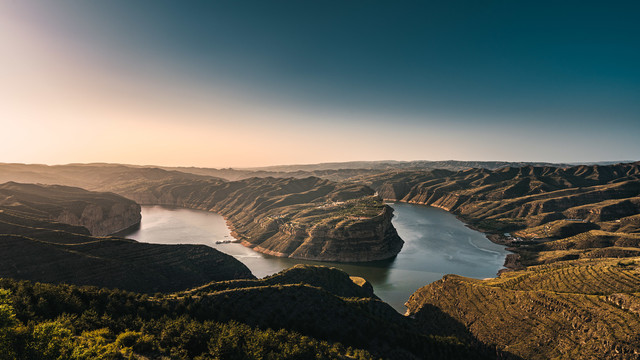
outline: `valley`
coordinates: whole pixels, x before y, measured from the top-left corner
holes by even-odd
[[[192,309],[215,309],[215,316],[189,311],[194,321],[239,322],[258,332],[263,327],[299,332],[317,340],[353,347],[359,355],[398,359],[415,358],[477,358],[570,359],[611,358],[632,359],[638,357],[640,273],[639,223],[640,163],[606,165],[554,166],[517,166],[493,169],[432,170],[376,169],[337,181],[314,177],[250,177],[234,181],[172,170],[114,165],[75,165],[41,168],[28,165],[0,165],[3,180],[83,186],[88,190],[57,185],[34,185],[11,182],[0,186],[0,221],[3,246],[0,276],[35,281],[118,288],[144,293],[157,293],[169,307],[188,301]],[[449,212],[513,252],[496,278],[472,278],[460,275],[454,268],[430,280],[420,274],[422,287],[408,297],[406,317],[399,314],[375,294],[366,274],[354,274],[348,264],[342,270],[306,265],[295,265],[295,261],[356,262],[373,260],[402,263],[403,242],[392,220],[393,209],[385,201],[435,207]],[[205,245],[150,245],[103,233],[139,224],[140,204],[172,206],[219,213],[245,249],[291,262],[284,271],[258,280],[241,262]],[[327,322],[313,319],[317,310],[338,318]],[[417,260],[435,262],[424,252]],[[434,247],[456,246],[453,239]],[[405,242],[408,251],[416,251],[413,242]],[[163,351],[159,345],[151,346],[157,354]],[[251,302],[256,312],[245,311]],[[19,288],[6,281],[6,288]]]

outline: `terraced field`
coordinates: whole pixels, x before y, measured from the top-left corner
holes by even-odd
[[[594,294],[632,293],[640,291],[640,262],[638,258],[630,258],[622,260],[615,259],[599,260],[581,260],[565,262],[557,262],[549,265],[533,266],[521,271],[504,273],[498,278],[482,282],[489,286],[497,286],[504,289],[534,291],[547,291],[571,293]]]
[[[601,359],[605,358],[636,359],[640,354],[640,257],[622,260],[581,260],[531,267],[526,270],[504,273],[497,279],[478,280],[449,275],[437,282],[424,287],[413,294],[408,303],[408,314],[433,327],[432,306],[435,306],[466,326],[479,340],[528,359],[562,358],[567,359]]]

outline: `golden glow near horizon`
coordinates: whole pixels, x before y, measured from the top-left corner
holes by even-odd
[[[108,61],[79,51],[52,34],[44,32],[8,9],[0,9],[0,48],[2,60],[0,94],[4,104],[0,109],[4,138],[0,146],[3,155],[0,162],[15,162],[55,164],[77,162],[110,162],[140,164],[203,166],[248,166],[372,158],[385,159],[384,143],[387,137],[398,135],[381,133],[376,129],[358,128],[347,121],[328,121],[301,111],[286,111],[225,94],[224,89],[202,88],[184,82],[171,74],[150,79],[127,68],[116,68]]]

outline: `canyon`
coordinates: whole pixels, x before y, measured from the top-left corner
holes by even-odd
[[[291,270],[297,276],[279,275],[270,280],[256,280],[231,261],[225,278],[210,280],[220,265],[200,263],[214,254],[189,253],[185,260],[192,271],[209,266],[208,275],[180,283],[159,291],[177,291],[164,300],[229,309],[229,317],[217,313],[216,321],[238,320],[252,326],[272,325],[296,331],[324,340],[343,342],[384,358],[455,358],[464,353],[466,357],[514,359],[570,358],[574,359],[609,358],[634,359],[640,354],[638,312],[640,308],[640,162],[622,164],[569,166],[531,165],[483,168],[417,170],[413,169],[316,169],[290,177],[250,177],[232,181],[201,174],[154,168],[96,164],[53,167],[12,164],[0,165],[0,179],[80,186],[93,191],[110,192],[142,204],[162,204],[217,212],[226,218],[236,237],[252,249],[277,256],[334,261],[376,260],[395,256],[403,245],[390,223],[392,214],[384,200],[427,205],[447,210],[475,229],[485,232],[492,241],[507,245],[514,254],[507,259],[508,268],[495,278],[480,280],[450,274],[417,290],[408,300],[406,317],[400,316],[369,292],[365,279],[349,278],[346,274],[313,267]],[[83,202],[68,210],[75,218],[55,207],[36,208],[8,192],[19,184],[5,184],[3,210],[0,214],[4,245],[3,276],[57,282],[41,275],[43,267],[24,267],[30,253],[85,257],[91,260],[117,256],[115,252],[100,252],[96,248],[116,249],[106,244],[119,243],[118,256],[125,258],[137,252],[121,244],[137,244],[125,239],[94,237],[88,228],[106,232],[83,218],[97,220],[99,211]],[[113,275],[83,279],[87,271],[66,274],[52,259],[43,262],[47,272],[65,274],[65,281],[111,287],[125,280],[120,264],[107,268]],[[311,318],[311,308],[323,308],[323,313],[340,314],[332,320],[340,329],[344,318],[381,336],[365,331],[354,341],[344,334],[333,337],[322,331],[327,325]],[[245,301],[260,303],[259,313],[278,308],[278,316],[245,315],[237,306]],[[145,266],[162,275],[162,266],[172,267],[159,256],[149,258]],[[102,217],[120,208],[99,196],[110,205],[101,208]],[[284,316],[291,307],[306,321]],[[339,182],[308,174],[322,171]],[[124,220],[114,221],[108,226],[113,229],[126,225]],[[143,261],[139,251],[134,262]],[[38,216],[26,215],[35,208]],[[135,222],[134,216],[119,217]]]

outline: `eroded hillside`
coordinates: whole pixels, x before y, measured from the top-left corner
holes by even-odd
[[[480,230],[501,235],[506,232],[512,232],[512,237],[502,237],[502,241],[513,246],[523,265],[533,265],[563,259],[565,255],[570,255],[568,259],[579,257],[607,257],[607,251],[614,256],[636,256],[638,251],[627,246],[618,246],[615,242],[597,241],[608,235],[594,230],[612,232],[621,237],[640,232],[640,163],[603,166],[580,166],[567,168],[541,167],[504,168],[495,170],[475,169],[455,172],[444,170],[436,170],[424,172],[389,172],[385,174],[358,178],[360,182],[370,185],[385,199],[435,206],[452,212]],[[559,240],[590,232],[591,243],[597,251],[578,251],[552,254],[540,252],[562,247],[548,244],[549,240]],[[588,250],[584,246],[579,250]]]
[[[403,244],[391,222],[393,210],[382,202],[371,188],[359,184],[338,183],[313,177],[299,179],[289,178],[252,178],[236,181],[227,181],[216,178],[153,168],[130,167],[118,165],[75,165],[53,166],[6,164],[1,166],[4,178],[78,185],[97,191],[110,191],[146,205],[169,205],[218,212],[226,218],[236,237],[254,250],[276,256],[325,261],[359,262],[391,258],[399,252]]]

